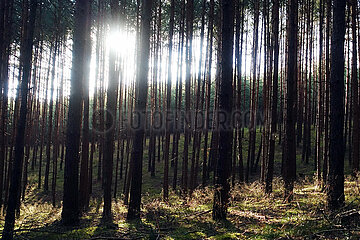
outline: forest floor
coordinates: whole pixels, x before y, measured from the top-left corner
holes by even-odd
[[[21,208],[21,214],[16,223],[16,239],[45,239],[49,240],[62,239],[360,239],[360,187],[359,182],[346,180],[346,206],[334,215],[326,211],[325,205],[326,195],[308,179],[297,182],[295,190],[294,200],[290,203],[285,203],[282,199],[281,181],[277,178],[274,183],[274,194],[269,197],[264,194],[261,185],[255,182],[241,187],[237,186],[232,190],[231,204],[227,222],[216,222],[211,219],[212,197],[212,189],[208,188],[195,191],[191,198],[183,198],[173,192],[168,202],[161,201],[161,195],[153,196],[144,193],[142,211],[142,218],[140,222],[129,222],[125,220],[127,209],[122,201],[113,202],[114,223],[116,227],[104,225],[101,221],[102,199],[92,199],[90,211],[84,215],[79,226],[68,228],[62,226],[60,222],[61,207],[54,208],[47,200],[34,190],[34,196],[39,197],[37,202],[34,198],[27,198]]]
[[[232,188],[228,219],[225,223],[213,221],[211,216],[213,189],[210,187],[197,189],[190,197],[183,197],[178,193],[170,192],[169,202],[164,202],[161,195],[163,162],[157,163],[156,177],[151,177],[147,170],[147,150],[144,158],[142,216],[139,222],[126,222],[127,206],[123,204],[123,196],[119,193],[117,199],[113,201],[113,219],[114,225],[106,225],[101,222],[102,210],[102,192],[99,181],[94,180],[93,198],[91,199],[89,211],[84,214],[79,225],[71,228],[62,226],[60,221],[63,180],[63,170],[59,171],[57,181],[57,204],[54,208],[51,203],[51,194],[37,188],[37,170],[29,171],[29,185],[25,199],[22,203],[20,214],[16,220],[15,233],[15,239],[44,239],[48,240],[69,239],[192,239],[360,239],[360,181],[347,177],[345,182],[346,204],[339,212],[330,214],[326,209],[326,194],[314,182],[313,159],[310,164],[301,163],[301,148],[298,148],[298,179],[295,186],[294,199],[291,203],[285,203],[283,199],[282,182],[277,176],[274,181],[274,193],[270,196],[265,195],[262,186],[253,175],[253,182],[241,186],[237,184]],[[281,152],[276,151],[275,175],[279,175]],[[0,231],[3,226],[5,216],[0,216]],[[122,179],[118,189],[122,192]],[[97,166],[94,166],[94,178],[96,175]],[[184,143],[180,142],[180,149]]]

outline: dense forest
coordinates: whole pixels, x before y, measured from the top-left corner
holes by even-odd
[[[2,239],[295,239],[360,239],[360,95],[359,91],[360,11],[356,0],[43,0],[0,0],[0,229]]]

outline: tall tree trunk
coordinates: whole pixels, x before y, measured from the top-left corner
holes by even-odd
[[[166,106],[166,120],[165,118],[166,124],[166,134],[164,154],[164,178],[163,195],[164,201],[168,199],[168,187],[169,159],[170,137],[170,118],[169,120],[170,114],[169,116],[171,109],[171,78],[172,56],[173,40],[174,24],[175,4],[175,0],[171,0],[170,14],[169,35],[169,58],[168,65],[167,88],[167,92],[166,97],[167,95]]]
[[[257,110],[256,106],[257,72],[257,66],[258,48],[259,16],[259,1],[254,1],[254,32],[253,30],[254,37],[252,57],[252,82],[251,91],[250,114],[249,138],[248,154],[247,165],[245,177],[245,181],[248,182],[250,173],[253,173],[255,160],[255,153],[256,131],[256,110]]]
[[[118,68],[116,65],[116,53],[111,50],[109,58],[109,77],[107,93],[106,118],[106,126],[104,151],[103,172],[104,201],[103,220],[112,222],[111,203],[111,193],[113,166],[114,144],[114,137],[116,130],[116,124],[117,96],[118,79],[119,75]],[[111,2],[111,17],[112,19],[111,24],[112,24],[111,28],[116,30],[116,26],[118,19],[118,9],[119,7],[117,1],[113,0]]]
[[[79,207],[80,211],[87,210],[89,207],[89,199],[90,197],[89,184],[89,136],[89,94],[90,88],[89,79],[91,56],[91,36],[90,38],[91,30],[91,21],[87,21],[86,36],[87,36],[84,56],[85,56],[84,68],[83,89],[83,114],[82,137],[82,141],[80,171],[80,176],[79,191],[80,189],[79,198]],[[91,15],[91,8],[89,8],[89,19]]]
[[[6,133],[8,113],[8,100],[9,70],[10,43],[12,35],[12,20],[13,0],[8,0],[6,1],[2,1],[2,4],[4,4],[3,21],[1,24],[5,26],[4,27],[1,37],[4,38],[0,41],[3,45],[0,44],[1,50],[0,57],[1,61],[0,66],[0,91],[2,91],[0,98],[1,109],[0,130],[0,208],[4,202],[3,199],[3,194],[5,175],[6,171],[5,166],[7,146],[6,145],[7,140]]]
[[[190,111],[191,99],[191,78],[192,48],[193,29],[194,7],[194,0],[187,0],[186,7],[186,66],[185,89],[185,118],[184,145],[182,173],[182,189],[185,194],[188,189],[188,155],[189,145],[191,141]]]
[[[48,107],[47,103],[48,95],[48,90],[49,78],[51,62],[51,57],[53,46],[51,43],[50,52],[48,66],[47,74],[46,79],[45,90],[44,88],[45,93],[45,97],[44,102],[42,108],[42,122],[41,126],[42,130],[41,132],[40,149],[39,163],[38,180],[38,187],[40,190],[41,186],[42,166],[43,150],[45,138],[45,133],[47,118],[47,113]]]
[[[204,143],[203,166],[203,171],[202,182],[203,186],[206,186],[207,184],[209,174],[208,151],[208,139],[210,124],[210,110],[211,88],[211,76],[213,53],[212,49],[213,47],[213,37],[214,33],[213,29],[214,21],[214,11],[215,5],[214,0],[211,0],[210,3],[209,19],[208,34],[208,45],[209,45],[208,49],[209,53],[208,62],[209,66],[206,74],[206,78],[205,78],[207,83],[206,92],[205,115],[205,126]]]
[[[183,86],[182,81],[183,71],[181,70],[183,66],[183,61],[185,30],[185,0],[182,0],[180,29],[180,41],[178,49],[179,53],[178,57],[178,61],[180,62],[178,69],[177,79],[178,85],[176,112],[176,119],[175,124],[176,128],[175,133],[174,155],[173,158],[175,159],[174,162],[173,185],[172,183],[172,186],[175,191],[177,187],[178,175],[179,150],[179,141],[181,133],[180,120],[181,117],[180,112],[182,104],[182,92]]]
[[[330,37],[331,9],[331,5],[332,1],[331,0],[327,0],[326,3],[326,44],[325,51],[326,57],[325,61],[326,75],[326,79],[325,84],[326,82],[325,91],[325,100],[324,127],[324,151],[323,172],[323,182],[324,186],[326,185],[328,176],[329,148],[329,120],[330,104],[329,106],[330,98]]]
[[[232,99],[233,92],[232,88],[233,74],[232,65],[233,67],[233,55],[234,11],[234,4],[233,0],[224,0],[221,2],[222,20],[222,42],[221,57],[222,61],[221,66],[221,75],[219,97],[219,109],[225,118],[219,129],[219,159],[216,166],[214,199],[213,210],[213,219],[218,220],[222,220],[226,219],[228,205],[229,203],[229,199],[231,168],[232,140],[233,142],[233,131],[231,123]]]
[[[137,120],[138,128],[134,130],[134,138],[131,157],[131,168],[139,172],[136,174],[131,174],[131,179],[130,200],[127,217],[128,220],[136,219],[140,219],[141,192],[142,182],[142,168],[143,154],[145,119],[146,106],[148,90],[149,53],[150,51],[150,26],[151,20],[152,0],[142,0],[142,15],[140,41],[140,50],[138,56],[138,66],[144,66],[137,69],[136,86],[136,97],[135,110],[139,115]]]
[[[357,60],[357,34],[356,30],[357,26],[356,24],[357,12],[357,0],[351,0],[351,8],[352,30],[352,65],[351,67],[352,71],[351,76],[352,88],[351,86],[352,94],[352,106],[353,120],[352,143],[352,164],[353,162],[352,170],[355,175],[359,170],[359,161],[360,155],[359,148],[360,132],[359,134],[360,115],[358,89],[358,83]]]
[[[328,182],[329,186],[327,194],[328,207],[332,210],[335,210],[342,206],[345,200],[344,191],[344,143],[343,139],[344,119],[344,54],[345,20],[345,8],[346,2],[341,0],[333,0],[333,30],[331,44],[331,64],[330,87],[330,126],[329,169]]]
[[[55,66],[58,47],[58,40],[56,36],[55,43],[52,61],[51,83],[50,88],[50,94],[49,115],[49,123],[47,139],[46,156],[45,176],[44,177],[44,191],[47,192],[49,188],[49,175],[50,171],[51,153],[52,138],[53,124],[53,115],[54,97],[54,93],[55,73]]]
[[[265,192],[269,195],[272,191],[272,184],[274,167],[275,147],[275,139],[277,131],[277,116],[278,94],[278,80],[279,76],[278,72],[279,58],[279,0],[273,0],[273,10],[272,14],[273,20],[273,32],[274,56],[274,69],[272,79],[273,83],[272,90],[272,98],[271,119],[270,136],[269,153],[268,164],[266,169],[265,180]]]
[[[27,118],[28,83],[29,83],[31,72],[31,66],[33,42],[36,15],[36,11],[38,3],[37,0],[31,0],[29,6],[29,18],[25,21],[28,23],[24,25],[23,34],[24,44],[21,50],[21,58],[23,68],[21,86],[21,94],[20,117],[17,126],[14,162],[10,185],[10,190],[6,213],[4,231],[3,229],[2,239],[11,240],[13,239],[13,233],[15,221],[15,211],[17,206],[21,181],[21,175],[24,153],[25,130]],[[26,7],[27,12],[27,0],[22,7]]]
[[[324,16],[323,7],[323,0],[320,0],[320,5],[319,9],[320,13],[319,32],[319,70],[318,99],[318,103],[317,108],[318,108],[317,119],[317,123],[316,146],[316,158],[317,180],[317,184],[321,186],[321,172],[322,148],[323,150],[321,143],[323,131],[323,112],[324,114],[323,107],[323,77],[322,79],[323,71],[323,61],[322,63],[323,55],[323,14]]]
[[[296,113],[296,101],[297,91],[296,87],[297,83],[297,34],[298,7],[297,0],[288,0],[288,8],[288,26],[287,33],[288,51],[287,74],[287,82],[286,105],[286,127],[284,155],[284,168],[283,175],[285,187],[285,192],[284,197],[287,201],[291,201],[293,196],[293,192],[294,182],[296,178],[296,140],[295,135]]]
[[[88,17],[90,4],[90,0],[77,0],[75,4],[75,20],[73,52],[71,83],[71,90],[70,94],[68,116],[66,140],[66,153],[65,158],[64,181],[62,219],[63,225],[73,225],[79,223],[79,191],[78,187],[79,167],[79,151],[80,141],[81,123],[83,94],[83,81],[86,61],[84,61],[86,46],[87,32]]]

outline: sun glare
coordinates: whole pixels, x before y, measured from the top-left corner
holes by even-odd
[[[121,55],[125,55],[129,53],[134,51],[135,47],[135,36],[127,32],[119,31],[112,31],[114,32],[109,32],[106,38],[106,47],[107,47],[109,51],[114,51],[119,54]]]

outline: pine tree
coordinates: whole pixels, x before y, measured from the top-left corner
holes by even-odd
[[[141,192],[142,184],[142,168],[143,154],[145,118],[146,104],[147,100],[148,86],[149,55],[150,51],[150,26],[151,20],[152,0],[142,0],[142,8],[140,43],[140,49],[138,57],[138,66],[144,66],[137,68],[136,87],[136,97],[135,110],[139,115],[137,120],[138,128],[134,130],[134,136],[130,167],[131,168],[139,172],[136,174],[131,174],[130,204],[129,202],[127,220],[140,219]]]
[[[86,61],[84,61],[86,47],[87,29],[90,1],[88,0],[77,0],[75,4],[75,18],[74,35],[72,71],[71,76],[71,90],[69,104],[66,138],[66,153],[65,158],[64,181],[63,206],[62,213],[62,221],[64,225],[73,225],[78,223],[80,211],[79,206],[79,191],[78,187],[79,169],[79,151],[80,143],[81,121],[83,97],[83,81]]]
[[[343,139],[344,121],[344,54],[345,20],[345,1],[339,0],[333,0],[333,18],[332,27],[333,25],[331,44],[331,64],[330,87],[330,136],[329,157],[328,190],[327,195],[328,207],[333,210],[335,210],[342,206],[345,200],[344,193],[344,143]]]
[[[218,220],[225,220],[227,215],[227,210],[229,202],[230,181],[231,171],[232,148],[233,132],[231,120],[232,104],[232,99],[233,91],[232,87],[233,75],[232,71],[233,61],[233,53],[234,15],[234,0],[224,0],[221,2],[222,20],[222,28],[221,71],[219,98],[219,114],[222,114],[224,119],[223,124],[219,125],[219,158],[217,162],[215,176],[215,185],[213,211],[213,219]]]
[[[288,49],[287,64],[287,75],[286,110],[285,139],[283,171],[283,175],[285,187],[285,192],[284,197],[287,201],[291,201],[293,196],[293,192],[294,182],[296,178],[296,148],[295,135],[296,113],[296,105],[297,87],[296,89],[297,77],[297,31],[298,5],[296,0],[288,0],[288,15],[287,38]]]
[[[30,2],[26,1],[23,2],[23,9],[29,13],[23,16],[23,18],[29,18],[24,21],[25,23],[22,30],[23,34],[22,39],[24,43],[21,49],[21,63],[22,67],[21,90],[20,116],[17,125],[15,147],[14,164],[12,170],[8,203],[6,213],[4,231],[3,229],[2,239],[7,240],[12,240],[15,221],[15,211],[17,207],[19,197],[21,176],[24,154],[25,130],[27,118],[28,84],[30,80],[32,55],[34,32],[36,15],[36,11],[38,6],[38,0],[31,0]]]

